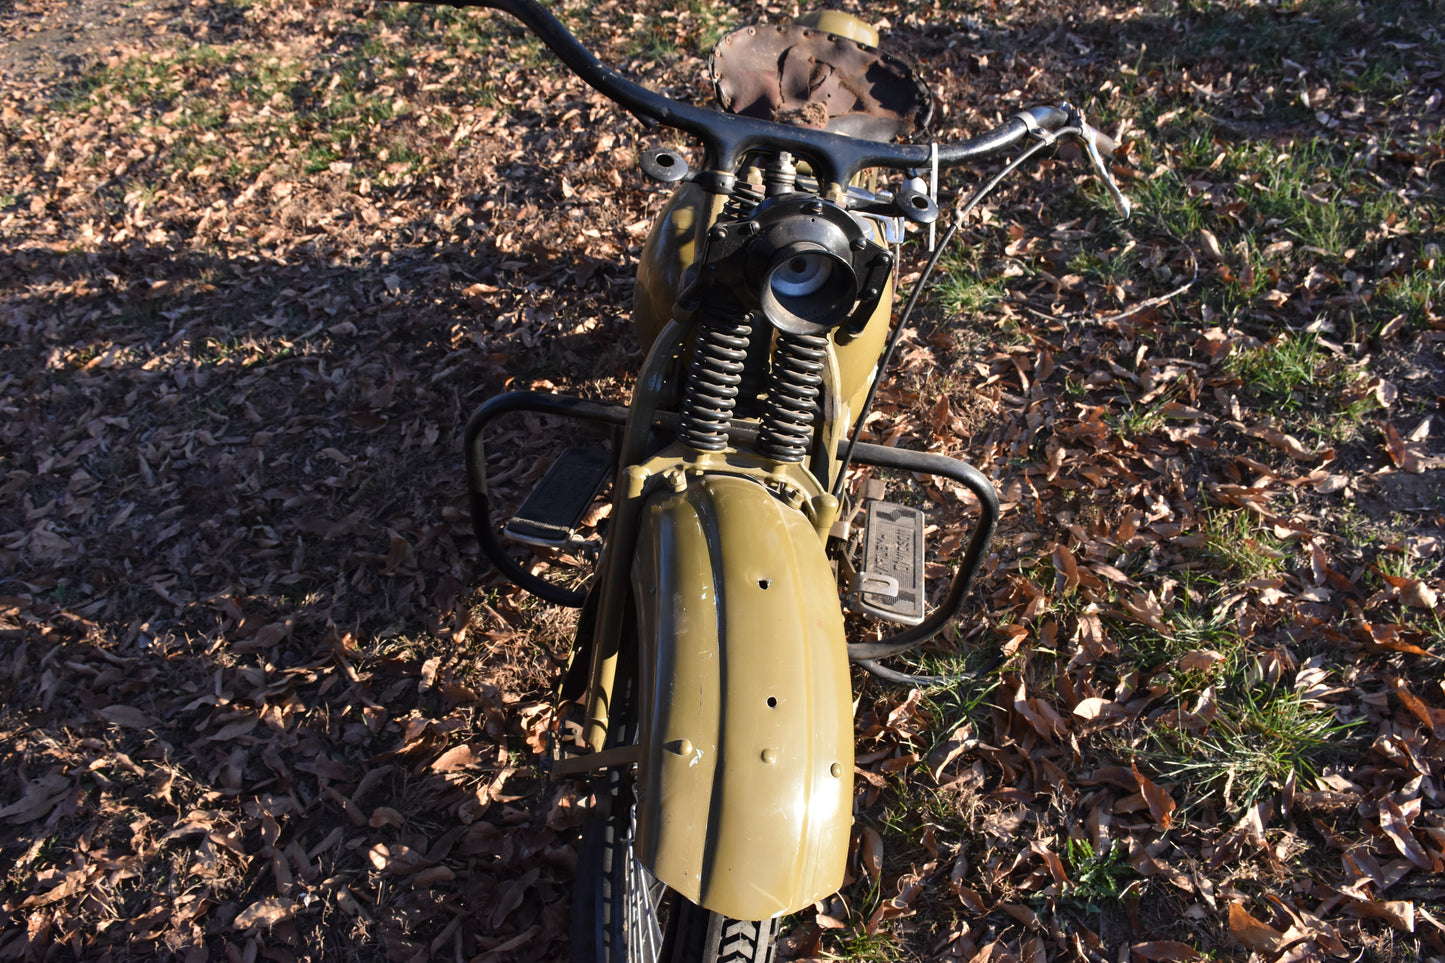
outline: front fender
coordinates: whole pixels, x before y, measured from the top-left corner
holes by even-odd
[[[806,518],[750,479],[728,476],[692,478],[684,492],[661,492],[643,508],[631,580],[637,600],[642,692],[636,855],[659,880],[705,908],[735,919],[761,920],[796,911],[834,892],[842,882],[850,833],[853,761],[851,684],[836,581],[816,531]]]

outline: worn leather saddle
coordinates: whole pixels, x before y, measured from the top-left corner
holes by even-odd
[[[876,31],[850,15],[827,10],[786,25],[758,25],[742,28],[724,37],[713,50],[710,64],[717,100],[724,110],[737,114],[827,130],[884,142],[906,135],[926,125],[932,113],[932,94],[904,61],[878,50]]]

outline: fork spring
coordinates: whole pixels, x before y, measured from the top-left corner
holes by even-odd
[[[758,448],[765,456],[779,462],[800,463],[806,455],[812,430],[827,352],[828,339],[819,335],[799,335],[780,333],[774,348],[773,371],[761,421]]]
[[[737,402],[738,390],[752,332],[751,316],[740,311],[734,303],[706,307],[698,321],[698,333],[683,399],[680,434],[685,444],[698,451],[714,452],[723,450],[727,444],[727,430]]]

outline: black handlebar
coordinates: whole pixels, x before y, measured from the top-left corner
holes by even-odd
[[[857,139],[844,135],[721,112],[676,101],[640,85],[598,61],[556,17],[536,0],[443,0],[449,5],[459,7],[485,7],[504,11],[522,22],[585,82],[635,115],[645,124],[668,126],[693,135],[703,141],[712,168],[725,172],[735,170],[750,149],[786,150],[810,162],[820,182],[846,185],[860,171],[871,168],[905,170],[929,167],[935,160],[931,146],[893,144]],[[1054,131],[1067,125],[1071,116],[1057,107],[1037,107],[978,137],[936,148],[939,167],[954,166],[1002,152],[1020,142],[1031,130]]]

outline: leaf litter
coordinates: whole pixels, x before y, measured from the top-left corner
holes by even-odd
[[[226,2],[110,8],[21,0],[3,8],[0,201],[5,497],[0,503],[0,713],[4,928],[0,957],[548,960],[562,957],[581,796],[537,775],[572,621],[481,571],[465,514],[458,427],[480,399],[511,386],[620,397],[638,360],[626,318],[632,270],[661,193],[632,169],[648,136],[489,14],[367,4]],[[1072,98],[1107,120],[1123,144],[1113,161],[1142,210],[1137,227],[1110,224],[1069,159],[1049,160],[968,226],[969,264],[1004,280],[986,312],[954,322],[935,305],[904,338],[900,369],[868,425],[873,440],[944,450],[977,463],[1000,488],[1006,512],[973,616],[924,662],[969,678],[951,687],[902,690],[859,677],[857,820],[848,882],[838,896],[785,924],[784,956],[856,959],[1272,959],[1440,957],[1444,860],[1440,407],[1445,390],[1439,279],[1440,36],[1375,18],[1357,21],[1360,50],[1307,33],[1330,16],[1228,3],[1161,20],[1156,8],[958,10],[882,4],[867,10],[939,88],[942,138],[992,124],[1025,102]],[[698,45],[720,27],[784,14],[762,6],[659,10],[601,5],[585,29],[607,59],[674,93],[700,94]],[[562,426],[537,418],[506,427],[491,444],[500,491],[518,500],[560,445]],[[1266,750],[1292,720],[1331,734],[1260,776],[1210,752],[1230,733]],[[929,505],[935,567],[956,551],[969,498],[926,479],[888,479]],[[1357,176],[1344,186],[1309,165],[1324,134]],[[1293,44],[1288,58],[1230,45],[1275,31]],[[1336,245],[1317,212],[1362,211]],[[1270,368],[1276,358],[1306,358],[1317,382]],[[1406,199],[1406,214],[1374,208],[1374,189]],[[1267,176],[1299,168],[1305,188]]]

